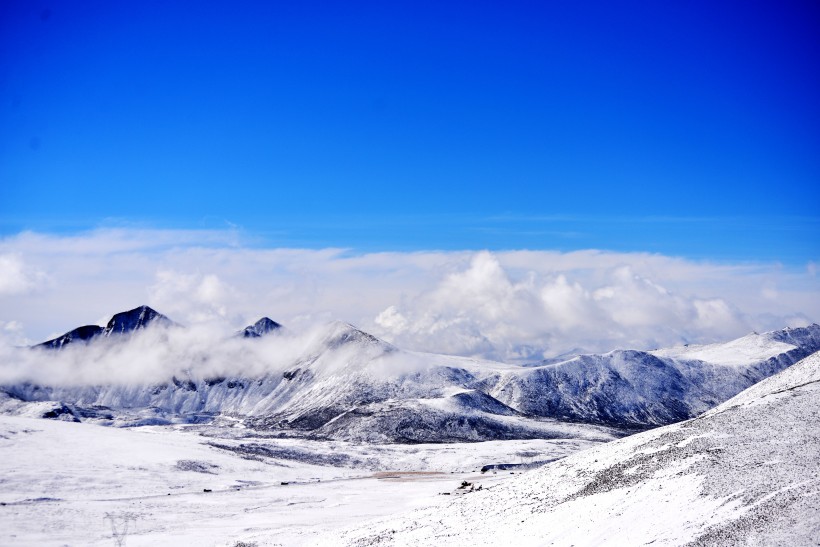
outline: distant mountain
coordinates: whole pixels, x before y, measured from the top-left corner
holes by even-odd
[[[263,317],[255,323],[244,328],[239,334],[245,338],[258,338],[270,333],[274,332],[282,328],[282,325],[274,321],[267,317]]]
[[[169,326],[175,324],[170,319],[149,307],[144,305],[128,311],[115,314],[104,328],[96,325],[88,325],[77,328],[63,335],[35,346],[50,349],[59,349],[69,344],[80,342],[88,343],[99,337],[109,337],[113,335],[130,333],[145,328],[151,324]]]
[[[652,351],[618,350],[602,354],[584,355],[545,364],[521,366],[457,357],[404,351],[347,323],[334,322],[308,338],[286,338],[290,356],[275,370],[254,377],[232,376],[202,378],[185,373],[158,384],[139,386],[113,385],[70,387],[25,384],[0,387],[11,400],[0,412],[28,402],[58,402],[80,419],[125,425],[212,420],[226,414],[242,420],[249,426],[289,435],[387,442],[424,442],[572,436],[612,436],[600,426],[632,431],[663,425],[691,418],[717,405],[759,381],[778,372],[820,348],[820,325],[750,335],[727,343],[704,346],[685,346]],[[170,320],[145,306],[114,316],[104,332],[130,333],[154,322],[169,324]],[[280,330],[277,322],[264,318],[240,332],[247,339]],[[100,336],[91,326],[89,333],[76,330],[42,345],[55,347]],[[234,363],[214,363],[214,369],[240,367],[245,354],[239,352]],[[583,430],[569,427],[570,423],[594,425]],[[294,352],[293,343],[304,344]]]
[[[170,326],[174,324],[169,318],[147,306],[143,305],[134,309],[116,314],[112,318],[108,323],[102,334],[107,337],[116,334],[121,334],[130,333],[145,328],[150,325]]]
[[[757,384],[715,408],[695,418],[585,450],[495,486],[399,516],[389,517],[315,539],[313,545],[502,545],[514,537],[516,545],[578,545],[601,544],[624,545],[816,545],[820,536],[820,426],[820,353],[815,353],[780,373]],[[807,333],[793,330],[774,333],[768,339],[798,341]]]
[[[731,342],[706,346],[687,346],[651,351],[618,350],[603,354],[582,355],[561,362],[493,375],[484,381],[483,388],[502,402],[527,414],[620,427],[642,427],[663,425],[693,417],[724,401],[757,382],[780,371],[806,356],[820,349],[820,326],[815,324],[804,328],[788,329],[761,334],[754,333]]]

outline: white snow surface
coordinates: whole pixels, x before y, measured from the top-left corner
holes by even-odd
[[[525,465],[565,456],[599,443],[577,439],[551,440],[493,441],[469,444],[361,445],[343,442],[260,437],[240,426],[152,426],[133,428],[113,428],[90,424],[7,416],[0,417],[0,546],[110,546],[118,544],[110,523],[112,518],[121,533],[129,520],[124,546],[232,546],[241,541],[260,546],[299,545],[315,540],[316,535],[369,519],[443,501],[442,491],[457,495],[462,480],[478,481],[487,486],[512,478],[508,471],[480,474],[483,465],[503,463]]]
[[[511,480],[434,507],[422,508],[318,538],[315,545],[577,545],[817,545],[820,539],[820,353],[815,353],[775,376],[765,380],[702,416],[592,448],[523,474]]]
[[[696,360],[724,366],[741,366],[756,361],[762,361],[786,352],[794,348],[793,345],[772,339],[768,334],[753,333],[726,343],[720,343],[705,345],[690,345],[661,349],[648,352],[659,357],[667,357],[677,359]]]

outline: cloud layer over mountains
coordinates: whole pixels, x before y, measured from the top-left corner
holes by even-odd
[[[643,253],[519,251],[403,252],[355,254],[341,249],[304,250],[259,247],[235,231],[179,231],[106,229],[69,237],[26,232],[0,240],[0,329],[6,342],[20,344],[41,341],[82,324],[106,322],[111,313],[146,303],[184,325],[210,325],[222,332],[240,328],[266,314],[297,332],[334,319],[348,321],[404,348],[508,360],[535,360],[577,350],[604,351],[618,347],[651,348],[685,342],[708,342],[728,339],[751,331],[803,325],[820,319],[820,281],[812,264],[794,271],[777,264],[718,264]]]
[[[167,381],[174,376],[199,380],[220,377],[258,377],[268,373],[281,373],[299,359],[309,357],[316,348],[321,348],[328,331],[328,327],[316,327],[299,334],[289,333],[277,334],[249,340],[230,332],[220,331],[216,323],[201,323],[188,327],[152,325],[129,336],[96,337],[91,343],[74,342],[58,350],[39,348],[29,349],[0,344],[0,385],[10,385],[29,382],[39,385],[66,386],[80,386],[113,384],[142,385]],[[349,355],[342,350],[328,355],[322,364],[327,373],[347,362]]]

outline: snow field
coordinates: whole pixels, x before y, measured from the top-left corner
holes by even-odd
[[[107,515],[112,516],[121,530],[130,515],[125,545],[132,546],[232,546],[240,540],[260,545],[298,545],[313,541],[316,536],[354,523],[419,507],[448,503],[462,492],[456,487],[464,480],[490,488],[515,476],[506,471],[479,473],[481,465],[498,463],[527,464],[545,457],[558,458],[598,443],[582,440],[541,440],[432,445],[376,445],[251,437],[242,429],[216,426],[115,428],[89,424],[0,416],[0,543],[5,546],[108,546],[117,544]],[[327,465],[335,461],[346,465]]]

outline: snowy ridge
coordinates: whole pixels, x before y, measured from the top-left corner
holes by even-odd
[[[660,545],[809,545],[820,541],[820,478],[817,474],[820,460],[820,353],[813,354],[783,372],[760,383],[700,417],[589,449],[525,474],[502,485],[453,500],[449,505],[422,509],[321,538],[316,545],[499,545],[514,537],[517,545],[595,545],[599,544]]]
[[[104,328],[96,325],[85,325],[72,330],[54,339],[39,344],[39,347],[43,347],[51,349],[60,349],[69,344],[80,342],[88,342],[95,338],[103,333]]]
[[[764,334],[752,333],[743,337],[727,343],[704,345],[689,345],[657,350],[648,353],[660,357],[666,357],[685,360],[693,360],[707,362],[714,364],[732,366],[741,366],[753,360],[762,361],[788,351],[794,347],[801,345],[802,341],[793,341],[791,335],[792,329],[785,329],[776,333],[768,333]],[[795,332],[800,333],[803,329],[796,329]]]
[[[505,404],[529,414],[622,427],[641,427],[663,425],[693,417],[728,399],[757,382],[782,370],[804,357],[820,349],[820,325],[750,335],[724,344],[653,351],[618,350],[604,354],[578,356],[568,360],[498,375],[486,381],[489,393]]]

